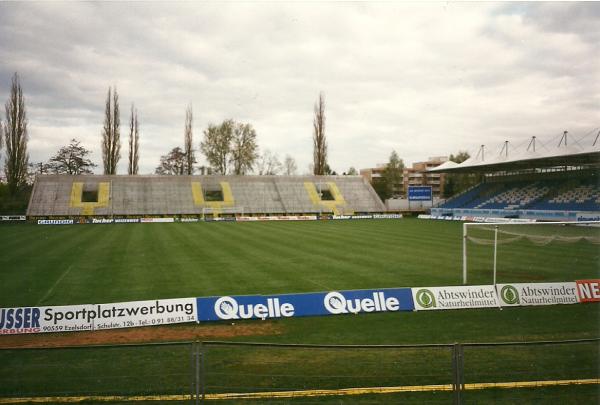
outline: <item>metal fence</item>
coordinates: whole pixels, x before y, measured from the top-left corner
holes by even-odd
[[[464,344],[398,345],[312,345],[212,342],[196,342],[31,349],[0,349],[0,404],[42,400],[48,403],[74,402],[149,403],[198,404],[209,403],[229,404],[250,403],[285,404],[403,404],[558,403],[597,403],[600,399],[600,338],[568,341]]]

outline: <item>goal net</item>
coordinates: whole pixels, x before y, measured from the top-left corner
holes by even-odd
[[[464,223],[463,228],[463,284],[487,284],[501,282],[538,282],[569,281],[577,279],[596,278],[600,277],[600,221],[591,221],[587,222],[546,222],[524,223]]]

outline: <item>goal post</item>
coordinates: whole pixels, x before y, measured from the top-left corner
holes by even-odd
[[[497,222],[463,223],[462,258],[462,280],[465,286],[472,277],[472,267],[489,268],[488,275],[495,286],[499,270],[502,266],[505,271],[507,265],[515,267],[510,271],[522,277],[526,276],[518,271],[531,270],[530,279],[543,278],[534,272],[542,267],[547,276],[558,275],[572,265],[581,274],[587,274],[597,277],[600,269],[600,221],[583,221],[579,222]],[[499,259],[499,253],[503,253],[504,257]]]
[[[202,207],[201,218],[205,219],[208,217],[217,217],[225,215],[244,216],[245,211],[243,206],[237,206],[223,207],[218,206],[214,207]]]

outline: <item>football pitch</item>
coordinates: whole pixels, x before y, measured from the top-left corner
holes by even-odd
[[[379,288],[460,285],[462,281],[462,225],[454,221],[384,220],[299,222],[137,224],[57,226],[3,225],[0,230],[0,307],[66,305],[222,295],[272,294]],[[309,343],[444,343],[457,341],[528,340],[552,337],[572,338],[599,336],[598,326],[582,319],[599,319],[597,305],[561,305],[498,311],[488,309],[415,313],[401,313],[284,320],[284,330],[298,329],[260,338],[274,341]],[[600,277],[600,248],[583,240],[574,244],[533,245],[526,240],[500,246],[498,253],[498,282],[557,282]],[[493,246],[469,246],[469,284],[492,284]]]
[[[462,284],[462,225],[454,221],[396,220],[222,223],[129,224],[66,226],[5,225],[0,227],[0,306],[61,305],[220,295],[267,294],[378,288],[457,285]],[[568,281],[598,277],[600,254],[599,246],[583,241],[572,244],[553,244],[538,247],[526,240],[500,247],[498,253],[498,282]],[[469,284],[490,284],[492,280],[493,246],[469,246]]]
[[[272,294],[379,288],[460,285],[462,281],[462,224],[456,222],[408,219],[392,220],[232,223],[199,223],[44,226],[18,224],[0,226],[0,307],[65,305],[221,295]],[[199,324],[195,329],[231,328],[230,341],[351,345],[443,344],[475,342],[512,342],[599,338],[600,305],[593,304],[487,309],[387,313],[287,319]],[[600,252],[597,245],[585,242],[539,246],[524,240],[498,247],[498,282],[556,282],[600,277]],[[4,371],[0,371],[0,380],[31,379],[26,392],[32,395],[43,391],[57,394],[79,391],[64,387],[63,379],[70,375],[72,380],[82,373],[81,365],[74,367],[81,353],[62,349],[51,352],[2,352]],[[569,374],[556,371],[556,364],[574,366],[581,363],[598,370],[598,345],[586,349],[542,351],[520,355],[523,361],[529,356],[545,358],[540,376],[562,380]],[[173,357],[188,358],[188,348],[133,348],[129,375],[143,370],[155,374],[175,367]],[[493,246],[469,246],[469,284],[491,284]],[[209,353],[222,367],[220,381],[233,372],[227,360],[237,349],[236,362],[248,363],[274,355],[259,351],[243,352],[240,348],[224,351],[216,349]],[[368,367],[354,376],[357,386],[369,378],[368,364],[385,364],[385,354],[363,356],[349,355],[347,360],[331,355],[329,362],[338,374],[341,361]],[[321,353],[316,364],[314,354],[300,351],[280,353],[279,358],[291,357],[299,375],[324,366],[328,357]],[[100,349],[86,361],[105,374],[110,374],[108,360],[117,349]],[[412,354],[405,371],[412,376],[423,371],[416,365],[423,361],[437,362],[437,355]],[[471,358],[480,359],[499,371],[494,381],[502,379],[502,372],[511,373],[505,364],[483,353]],[[34,367],[39,358],[62,369],[60,376],[47,372],[40,383],[39,370]],[[142,381],[125,381],[120,393],[154,392],[154,387],[141,389]],[[13,396],[19,392],[18,385],[7,383],[1,391],[0,396]],[[546,387],[538,390],[565,394],[567,404],[571,388]],[[596,397],[598,385],[580,388],[584,398]],[[110,392],[115,382],[108,380],[93,388],[98,392]],[[181,382],[166,382],[162,393],[176,392]],[[257,331],[237,335],[240,325]],[[252,385],[266,390],[269,386],[263,380]],[[370,403],[368,394],[352,403]],[[385,385],[385,380],[372,380],[368,385]],[[310,386],[310,381],[298,380],[297,386]],[[170,327],[175,332],[187,327],[180,325]],[[409,394],[417,397],[412,403],[421,403],[420,394]],[[34,336],[42,343],[47,335]],[[157,334],[155,342],[166,339]],[[427,383],[437,383],[433,375]]]

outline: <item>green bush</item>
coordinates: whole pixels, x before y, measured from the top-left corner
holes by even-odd
[[[32,185],[28,185],[19,190],[15,195],[11,195],[8,188],[8,185],[4,183],[0,183],[0,215],[23,215],[26,213],[32,189]]]

